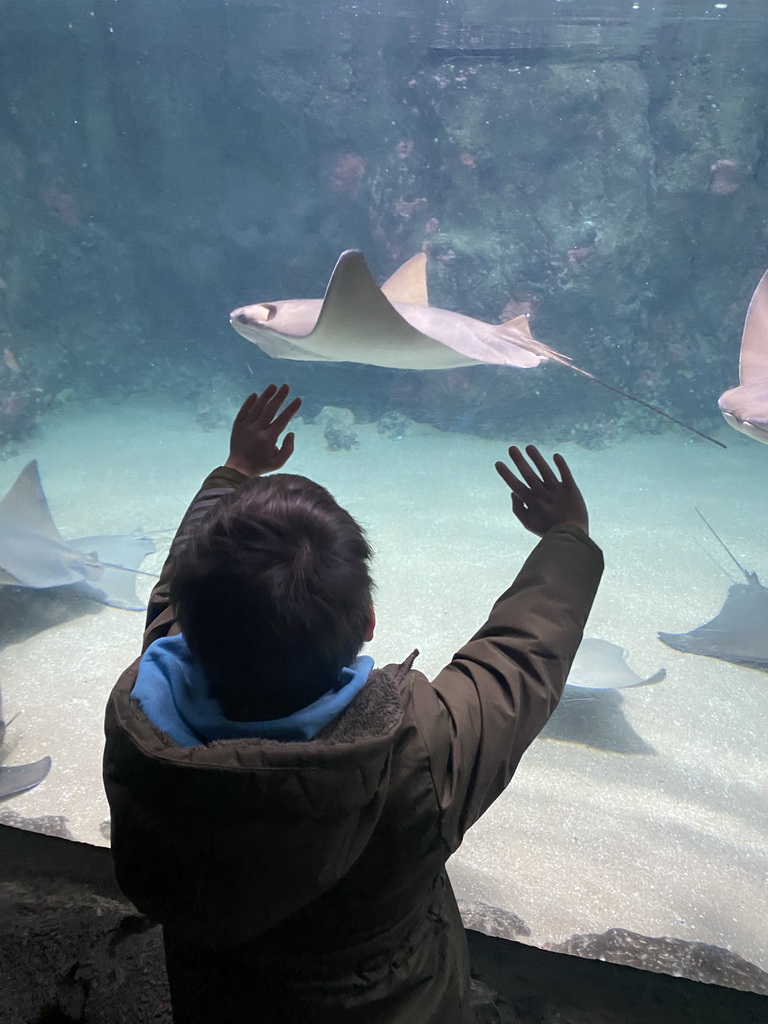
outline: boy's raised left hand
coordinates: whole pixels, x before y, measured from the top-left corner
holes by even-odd
[[[233,423],[230,442],[230,453],[225,465],[238,471],[249,477],[256,476],[282,468],[293,453],[295,437],[294,432],[289,432],[278,447],[278,438],[303,403],[301,398],[295,398],[279,413],[280,407],[288,396],[289,386],[284,384],[279,387],[270,383],[261,394],[253,393],[244,402]]]
[[[517,446],[509,447],[509,456],[519,473],[519,477],[504,463],[500,461],[495,464],[496,470],[512,492],[512,511],[524,527],[538,536],[543,536],[550,528],[559,524],[572,524],[581,528],[585,533],[589,533],[589,520],[587,508],[583,497],[564,458],[558,454],[553,455],[553,462],[560,474],[559,479],[535,445],[528,445],[525,450],[528,460]]]

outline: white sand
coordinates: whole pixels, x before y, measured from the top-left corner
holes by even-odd
[[[678,431],[597,453],[563,445],[590,505],[593,535],[606,552],[607,571],[587,632],[627,647],[632,666],[644,676],[665,665],[668,679],[654,687],[625,692],[624,711],[634,730],[657,750],[656,756],[609,753],[576,743],[540,739],[529,752],[508,791],[472,831],[450,866],[459,896],[507,908],[525,919],[537,944],[614,927],[723,945],[768,970],[768,674],[673,651],[656,640],[656,631],[686,631],[718,612],[730,581],[702,549],[728,563],[693,511],[699,505],[745,566],[768,574],[768,533],[765,528],[767,449],[722,427],[727,452]],[[423,429],[396,442],[362,425],[358,450],[328,452],[318,428],[298,424],[298,451],[287,468],[319,479],[369,529],[376,551],[378,633],[369,650],[379,663],[402,659],[416,645],[423,651],[417,667],[434,674],[480,623],[535,541],[511,517],[508,498],[491,465],[505,450],[499,442]],[[0,493],[4,492],[27,460],[37,456],[52,513],[64,537],[174,527],[206,472],[226,458],[228,430],[202,432],[189,408],[133,403],[47,419],[40,436],[0,466]],[[54,767],[43,785],[0,806],[26,816],[64,815],[73,837],[104,845],[100,826],[108,812],[100,781],[102,708],[116,676],[137,655],[143,616],[103,607],[0,650],[0,676],[6,717],[22,712],[7,732],[5,764],[19,764],[51,753]],[[144,568],[159,569],[165,547]]]

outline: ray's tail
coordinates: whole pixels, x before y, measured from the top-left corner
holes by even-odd
[[[694,510],[724,550],[746,578],[748,583],[760,585],[757,573],[746,569],[737,559],[697,506]]]
[[[664,410],[643,399],[629,393],[618,387],[575,365],[570,358],[547,346],[541,345],[546,351],[547,357],[555,361],[605,388],[630,400],[659,415],[693,433],[723,448],[727,448],[726,444],[675,417]]]
[[[697,435],[723,448],[727,448],[726,444],[680,420],[664,410],[643,399],[637,397],[583,369],[573,363],[572,359],[532,337],[527,317],[522,315],[499,326],[498,331],[501,338],[519,347],[534,353],[542,359],[557,362],[603,387],[632,401]],[[504,336],[508,328],[514,329],[514,337]]]

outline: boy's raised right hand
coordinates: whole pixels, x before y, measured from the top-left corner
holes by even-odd
[[[530,445],[525,448],[530,464],[517,446],[509,447],[509,456],[521,476],[517,477],[505,463],[495,462],[495,468],[512,492],[512,511],[524,527],[538,536],[543,536],[552,526],[568,523],[578,526],[588,533],[588,512],[582,495],[564,458],[558,454],[553,455],[553,461],[560,474],[559,480],[536,446]]]
[[[303,403],[300,398],[295,398],[280,412],[280,407],[288,396],[289,388],[286,383],[279,387],[270,383],[261,394],[253,393],[244,402],[233,423],[230,442],[230,453],[225,465],[251,477],[280,469],[293,454],[295,437],[293,432],[288,432],[279,446],[279,437]]]

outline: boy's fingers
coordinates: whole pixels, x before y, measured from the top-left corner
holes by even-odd
[[[553,460],[559,471],[562,482],[567,485],[576,487],[575,482],[570,469],[566,461],[562,455],[557,453],[553,456]]]
[[[275,436],[278,436],[285,428],[302,404],[302,399],[297,397],[292,401],[280,415],[276,417],[270,426]]]
[[[272,421],[280,406],[286,397],[289,391],[289,385],[283,384],[273,392],[269,398],[262,407],[260,416],[258,418],[260,425],[265,426],[269,425]]]
[[[257,393],[253,393],[248,396],[241,406],[235,418],[235,423],[241,423],[247,418],[252,408],[258,399]]]
[[[522,501],[527,503],[531,497],[531,490],[522,480],[518,479],[504,463],[498,462],[496,465],[497,471],[512,492],[513,501],[517,497]]]
[[[526,518],[527,509],[523,500],[513,492],[512,497],[512,509],[515,516],[522,521]]]
[[[515,446],[509,447],[509,454],[511,459],[514,463],[524,481],[531,487],[535,487],[537,485],[541,485],[542,481],[527,462],[522,452]]]
[[[500,461],[495,462],[495,469],[510,489],[514,489],[515,486],[522,484],[507,465]]]
[[[545,484],[550,485],[558,483],[557,479],[551,468],[536,446],[529,444],[526,448],[526,452],[529,458],[534,464],[538,470]]]
[[[274,394],[276,390],[276,385],[270,384],[260,393],[256,393],[256,404],[260,410],[261,410],[266,403]]]
[[[247,424],[251,426],[260,421],[263,414],[264,407],[274,393],[274,385],[270,385],[260,394],[255,394],[253,402],[247,410],[244,419]]]
[[[269,384],[259,396],[258,401],[254,407],[251,422],[262,425],[270,421],[274,412],[274,408],[282,403],[281,391],[285,389],[283,396],[287,393],[287,385],[283,385],[279,390],[275,384]]]

